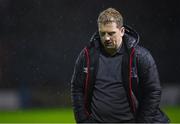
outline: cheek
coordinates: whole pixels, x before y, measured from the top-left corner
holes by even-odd
[[[114,42],[118,42],[119,38],[117,37],[113,37],[110,39]]]
[[[104,38],[102,37],[100,37],[101,42],[105,41],[104,40]]]
[[[102,37],[100,42],[103,44],[104,44],[104,39]]]

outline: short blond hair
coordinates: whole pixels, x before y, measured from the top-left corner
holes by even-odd
[[[100,13],[97,21],[99,25],[100,24],[105,24],[114,22],[118,25],[116,26],[121,26],[119,27],[123,26],[123,18],[121,13],[115,9],[113,8],[109,8],[105,10]]]

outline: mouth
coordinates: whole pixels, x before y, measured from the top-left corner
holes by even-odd
[[[111,42],[106,42],[104,43],[105,47],[109,48],[110,46],[110,48],[114,47],[114,44]]]

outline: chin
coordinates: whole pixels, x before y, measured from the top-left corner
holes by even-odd
[[[113,46],[105,46],[105,48],[110,49],[117,49]]]

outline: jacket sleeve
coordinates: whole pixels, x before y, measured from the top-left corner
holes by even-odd
[[[73,75],[71,81],[71,94],[72,104],[74,112],[76,122],[83,122],[87,120],[87,117],[85,112],[84,101],[84,92],[83,87],[85,86],[83,86],[85,75],[83,71],[84,66],[85,62],[85,58],[84,51],[82,50],[77,59],[75,65]]]
[[[137,121],[140,122],[146,122],[151,123],[149,122],[154,122],[153,119],[154,116],[159,107],[161,96],[161,89],[159,77],[157,68],[154,60],[150,53],[150,52],[143,48],[142,48],[141,52],[138,58],[139,77],[139,83],[141,90],[141,99],[139,102],[139,109],[137,115]]]

